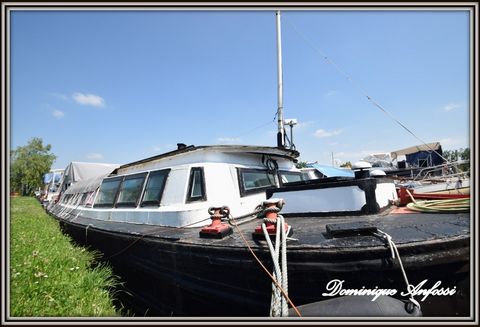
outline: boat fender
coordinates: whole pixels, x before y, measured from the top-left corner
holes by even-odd
[[[212,223],[209,225],[202,228],[199,233],[200,237],[205,238],[223,238],[233,233],[233,229],[226,223],[222,222],[222,219],[228,217],[230,213],[230,209],[225,206],[221,207],[210,207],[208,210]]]
[[[302,316],[316,316],[320,317],[331,316],[353,316],[360,317],[371,316],[410,317],[422,317],[422,311],[410,301],[406,302],[389,296],[379,296],[374,302],[372,296],[343,296],[327,300],[311,303],[297,307]],[[293,311],[290,309],[292,316]]]

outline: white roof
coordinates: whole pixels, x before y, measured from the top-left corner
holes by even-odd
[[[418,152],[421,151],[428,151],[437,150],[441,147],[440,142],[434,142],[432,143],[418,145],[410,147],[395,151],[391,152],[392,158],[396,158],[401,155],[405,155]]]
[[[155,165],[157,167],[163,163],[169,166],[181,165],[198,162],[221,162],[227,158],[218,154],[229,154],[236,155],[238,161],[238,156],[244,157],[253,155],[257,158],[254,160],[259,162],[257,157],[265,156],[265,158],[272,157],[276,159],[280,158],[287,161],[292,161],[300,155],[297,151],[275,147],[263,146],[233,145],[194,146],[193,145],[162,154],[123,165],[119,167],[118,174],[130,173],[135,171],[152,169]]]
[[[82,180],[84,180],[106,175],[109,174],[121,165],[115,164],[98,163],[80,162],[71,162],[65,169],[63,177],[62,184],[72,184]]]

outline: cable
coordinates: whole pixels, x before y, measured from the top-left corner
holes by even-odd
[[[342,75],[353,85],[375,106],[382,111],[394,121],[424,145],[431,151],[435,153],[448,163],[449,161],[435,150],[431,148],[428,144],[414,133],[382,106],[372,97],[366,91],[361,84],[356,81],[335,62],[322,51],[318,48],[302,33],[290,22],[284,18],[284,22],[285,21],[292,27],[294,31],[304,39],[310,47],[317,52]]]

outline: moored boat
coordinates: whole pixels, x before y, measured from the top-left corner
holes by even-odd
[[[269,314],[272,281],[258,265],[247,246],[271,269],[270,252],[266,241],[253,235],[262,221],[256,208],[269,195],[280,197],[306,187],[311,191],[322,192],[317,208],[308,215],[293,208],[294,202],[286,203],[282,209],[288,213],[287,222],[293,232],[292,239],[288,239],[288,294],[295,306],[326,299],[326,286],[330,280],[345,280],[345,287],[388,288],[404,291],[406,286],[400,269],[384,239],[376,234],[377,230],[387,233],[396,243],[410,282],[416,285],[426,279],[431,283],[441,281],[443,287],[453,288],[468,277],[469,249],[469,218],[467,214],[395,214],[385,201],[395,197],[395,192],[375,192],[388,188],[388,181],[359,174],[354,179],[340,180],[323,179],[302,181],[302,174],[294,166],[296,152],[275,147],[227,146],[198,147],[190,146],[162,155],[121,166],[107,177],[78,182],[66,191],[60,201],[48,211],[59,220],[63,229],[77,242],[101,251],[125,282],[127,289],[133,296],[130,300],[137,313],[157,315],[230,316],[265,316]],[[201,232],[210,221],[209,209],[228,206],[233,217],[246,217],[221,224],[231,232],[217,237],[202,237]],[[338,191],[354,194],[359,199],[357,207],[343,210],[328,208],[321,210],[321,199],[333,194],[332,201],[341,202]],[[444,315],[445,311],[435,312],[435,307],[427,306],[421,310],[427,315]],[[452,307],[452,314],[466,314],[467,307]],[[458,295],[441,298],[459,303]],[[85,194],[94,192],[94,201],[89,203]],[[215,311],[210,311],[212,304],[217,304]]]
[[[267,316],[277,309],[273,301],[279,293],[282,302],[288,299],[291,308],[344,295],[329,288],[332,282],[345,290],[390,290],[390,294],[403,302],[421,306],[423,314],[429,316],[469,316],[470,217],[467,213],[434,214],[412,213],[397,213],[392,205],[397,199],[394,181],[358,165],[353,177],[335,177],[310,180],[295,165],[298,152],[285,145],[281,98],[279,98],[277,146],[179,146],[177,150],[120,166],[106,176],[80,181],[66,189],[59,201],[47,209],[75,241],[100,251],[124,282],[129,295],[122,296],[123,303],[140,315],[217,317],[222,316]],[[443,288],[442,294],[429,295],[406,292],[408,285],[414,285],[416,290]]]

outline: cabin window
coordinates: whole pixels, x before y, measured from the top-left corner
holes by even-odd
[[[81,200],[80,205],[84,205],[88,196],[88,193],[83,193],[81,197]]]
[[[263,191],[268,188],[275,187],[276,185],[275,178],[275,174],[266,170],[258,169],[248,169],[238,168],[239,178],[239,182],[241,197],[249,194],[256,193]]]
[[[80,195],[77,193],[75,194],[73,194],[72,198],[72,202],[71,204],[75,206],[77,206],[79,202]]]
[[[190,172],[189,184],[188,189],[187,197],[186,202],[200,201],[205,201],[206,199],[205,185],[204,176],[204,172],[202,167],[193,167]]]
[[[121,184],[119,193],[118,198],[116,203],[116,207],[136,207],[140,198],[141,193],[143,188],[144,181],[146,176],[146,172],[142,174],[138,174],[129,176],[126,176]]]
[[[122,177],[116,177],[114,178],[105,179],[100,187],[99,193],[97,197],[95,202],[94,207],[113,207],[116,197],[118,192],[119,186],[122,180]]]
[[[280,179],[282,185],[287,183],[298,182],[303,181],[303,177],[302,173],[298,172],[295,172],[279,171]]]
[[[150,172],[147,182],[141,206],[159,206],[165,185],[170,169],[165,170]]]
[[[85,202],[85,206],[88,207],[92,207],[94,201],[95,195],[95,191],[87,193],[87,198]]]

